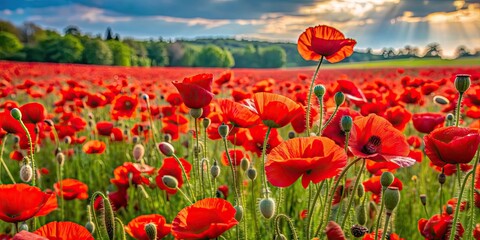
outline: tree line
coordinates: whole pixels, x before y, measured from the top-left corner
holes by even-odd
[[[83,33],[77,26],[69,26],[65,28],[63,34],[49,29],[44,29],[33,23],[27,22],[20,26],[16,26],[7,21],[0,20],[0,59],[20,61],[70,63],[124,66],[167,66],[200,67],[273,68],[285,67],[308,66],[316,63],[303,60],[300,56],[294,43],[274,43],[262,41],[240,40],[225,38],[212,39],[208,38],[191,40],[185,39],[178,39],[174,41],[160,39],[139,40],[131,38],[123,38],[117,33],[115,33],[108,27],[103,37],[101,34],[93,35]],[[356,52],[345,61],[354,62],[401,58],[420,58],[418,48],[407,46],[397,51],[392,48],[386,48],[379,54],[375,54],[369,49],[363,52]],[[427,46],[427,52],[421,57],[441,57],[441,46],[434,43]],[[457,49],[457,57],[476,56],[480,53],[473,54],[466,47],[462,46]]]

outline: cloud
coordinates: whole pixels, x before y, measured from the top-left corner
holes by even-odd
[[[187,25],[188,26],[202,26],[208,29],[216,28],[231,23],[231,20],[215,20],[203,18],[180,18],[164,16],[157,16],[153,17],[147,17],[144,19],[149,19],[158,20],[170,23],[182,23]]]
[[[404,12],[404,15],[395,19],[395,22],[402,22],[415,23],[419,22],[440,23],[453,23],[457,22],[462,23],[470,23],[475,22],[480,23],[480,4],[470,4],[465,8],[461,8],[466,4],[462,1],[463,2],[460,8],[457,10],[449,12],[434,12],[429,14],[424,17],[418,17],[414,16],[413,12],[408,11]],[[459,4],[455,6],[460,6]]]

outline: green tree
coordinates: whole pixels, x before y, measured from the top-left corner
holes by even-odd
[[[113,39],[113,35],[112,31],[110,27],[107,27],[105,39],[108,41],[108,40],[112,40]]]
[[[199,51],[194,48],[190,46],[187,46],[184,48],[183,55],[179,61],[179,65],[178,66],[190,67],[195,66],[196,61],[198,54],[199,56]]]
[[[85,49],[83,53],[83,58],[85,63],[89,64],[106,65],[112,65],[113,63],[113,59],[112,52],[109,47],[104,41],[98,39],[94,39],[86,42],[85,47]]]
[[[262,49],[261,53],[262,65],[261,67],[268,68],[278,68],[282,67],[286,64],[287,58],[286,52],[283,48],[276,46],[273,46]]]
[[[220,47],[213,45],[208,45],[202,49],[199,53],[196,60],[195,64],[196,66],[209,67],[224,67],[225,53]]]
[[[151,66],[167,66],[169,63],[168,53],[167,49],[166,44],[162,42],[159,42],[149,41],[146,46],[148,54],[148,56],[151,60],[152,62]]]
[[[221,67],[225,67],[229,68],[234,66],[235,65],[235,61],[232,54],[228,49],[224,49],[224,53],[223,66]]]
[[[14,35],[18,38],[20,38],[20,30],[14,25],[10,22],[8,21],[0,20],[0,32],[8,32]]]
[[[113,65],[120,66],[130,66],[132,65],[131,60],[131,49],[125,44],[121,42],[113,40],[109,40],[111,41],[107,41],[107,43],[112,53],[113,59]]]
[[[15,54],[20,50],[21,50],[23,46],[22,45],[18,38],[13,34],[9,32],[0,32],[0,58],[4,59],[10,57]]]
[[[51,62],[65,63],[69,63],[80,62],[84,48],[80,41],[75,36],[67,35],[63,37],[58,37],[54,36],[48,37],[39,42],[39,47],[44,51],[45,57],[44,61]]]

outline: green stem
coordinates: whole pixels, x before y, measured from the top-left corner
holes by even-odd
[[[380,219],[381,220],[384,207],[384,197],[383,195],[385,191],[383,188],[381,198],[381,207],[379,213],[377,217],[375,228],[375,240],[379,239],[378,238],[378,231],[380,223]]]
[[[317,136],[321,136],[322,135],[322,131],[323,117],[324,111],[323,106],[324,108],[324,103],[323,101],[324,95],[322,95],[321,98],[318,98],[319,102],[319,115],[320,115],[318,128],[318,132]]]
[[[229,153],[228,151],[227,140],[226,138],[223,138],[224,146],[228,161],[229,161],[230,166],[232,174],[233,185],[235,194],[236,203],[237,205],[241,205],[240,198],[239,200],[239,195],[237,187],[237,183],[235,169]]]
[[[325,123],[323,127],[321,129],[320,133],[322,133],[324,129],[328,126],[335,116],[339,108],[339,106],[336,106],[334,110],[334,111],[329,118]]]
[[[260,160],[261,164],[261,166],[260,171],[261,169],[262,182],[264,189],[264,194],[265,198],[269,199],[269,192],[267,184],[265,169],[266,148],[267,146],[269,135],[270,135],[271,127],[268,127],[265,137],[262,149],[262,156]]]
[[[476,171],[480,157],[480,147],[478,151],[477,149],[477,155],[474,163],[472,180],[471,191],[470,199],[470,203],[473,203],[474,201],[475,187]],[[476,208],[472,207],[470,209],[470,215],[471,217],[469,223],[469,228],[466,229],[473,229],[473,227],[475,219],[475,209]]]
[[[456,109],[455,118],[456,122],[455,120],[455,126],[457,127],[459,126],[460,118],[460,114],[461,104],[463,96],[463,93],[459,93],[459,96]]]
[[[455,240],[455,236],[457,231],[457,223],[458,217],[460,210],[461,203],[463,194],[467,181],[469,177],[475,170],[476,169],[473,169],[466,174],[462,185],[461,184],[461,189],[459,194],[457,203],[456,205],[454,218],[451,226],[455,229],[450,229],[451,234],[450,235],[449,240]]]
[[[7,133],[3,138],[2,141],[2,147],[0,153],[0,160],[7,173],[13,184],[17,184],[16,183],[12,175],[3,159],[3,156],[5,147],[5,143],[7,139],[8,135]],[[0,179],[1,181],[1,177]]]
[[[177,154],[173,154],[174,159],[176,160],[179,165],[181,169],[187,184],[192,198],[196,201],[196,198],[191,185],[187,174],[183,165],[180,160],[176,155]]]
[[[310,184],[309,189],[309,205],[307,209],[307,222],[306,229],[307,239],[310,239],[310,230],[313,212],[317,201],[319,198],[321,192],[325,183],[325,181],[320,182],[320,186],[317,191],[314,197],[312,202],[310,204],[310,193],[313,191],[311,190],[312,186]]]
[[[362,174],[364,171],[366,160],[364,159],[362,163],[362,165],[359,172],[358,172],[354,185],[347,207],[346,212],[341,224],[341,229],[343,229],[348,218],[350,209],[354,199],[357,191],[358,185],[360,181]]]
[[[299,239],[295,228],[293,222],[287,215],[283,214],[277,214],[274,220],[275,226],[276,226],[275,230],[278,235],[282,234],[281,233],[280,230],[279,223],[281,219],[282,218],[286,220],[291,231],[292,235],[292,239],[298,240]]]
[[[462,173],[461,171],[460,164],[457,163],[456,165],[456,169],[457,171],[456,173],[457,177],[458,185],[460,188],[461,182],[461,173]]]
[[[36,178],[36,168],[35,164],[34,155],[33,144],[31,136],[27,128],[21,119],[17,121],[19,121],[22,127],[25,132],[29,143],[30,149],[30,153],[31,163],[33,171],[32,184],[32,186],[35,186]]]
[[[392,214],[388,214],[387,212],[386,217],[385,223],[382,236],[381,240],[384,240],[386,236],[389,222],[391,215]],[[378,237],[378,234],[375,236]]]
[[[310,136],[310,120],[311,102],[311,98],[312,96],[315,79],[316,79],[321,65],[323,61],[324,57],[322,56],[317,66],[313,76],[310,84],[308,98],[307,102],[306,119],[306,129],[307,137]]]
[[[188,197],[181,189],[177,187],[178,193],[179,191],[190,204],[194,204],[193,203]]]

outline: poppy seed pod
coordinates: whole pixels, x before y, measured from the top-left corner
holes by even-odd
[[[264,198],[259,202],[259,206],[260,212],[264,218],[269,219],[273,217],[275,213],[275,203],[273,199],[269,198]]]
[[[19,227],[19,231],[27,231],[28,233],[29,229],[28,225],[24,222],[22,222],[22,223]]]
[[[250,167],[247,171],[247,176],[251,181],[252,179],[252,181],[256,179],[257,173],[256,169],[252,167]]]
[[[171,134],[166,133],[164,136],[164,141],[168,143],[170,143],[172,141],[172,137]]]
[[[226,126],[223,122],[218,128],[219,135],[223,138],[225,138],[228,134],[229,132],[229,128],[227,124]]]
[[[67,144],[71,144],[72,140],[70,136],[66,136],[64,139],[64,143]]]
[[[368,231],[368,228],[365,227],[360,225],[356,225],[352,226],[350,230],[353,236],[357,238],[363,237]]]
[[[144,101],[148,101],[149,99],[149,95],[147,94],[142,94],[141,97]]]
[[[196,119],[200,118],[201,117],[203,113],[203,109],[201,108],[197,108],[199,109],[191,109],[190,112],[190,116],[191,116]]]
[[[465,74],[457,74],[454,83],[455,87],[459,93],[463,94],[465,92],[469,89],[471,83],[470,76],[471,75]]]
[[[343,92],[339,92],[335,93],[334,97],[335,103],[337,107],[342,105],[345,101],[345,94],[344,96]]]
[[[162,182],[169,188],[173,189],[177,189],[178,185],[178,180],[174,177],[170,175],[164,175],[162,178]]]
[[[354,210],[356,210],[357,222],[361,225],[365,225],[367,221],[367,214],[366,209],[364,205],[365,204],[361,204]]]
[[[384,195],[384,201],[386,212],[387,214],[391,214],[396,207],[397,207],[400,200],[400,192],[398,188],[396,187],[389,187],[385,190]]]
[[[325,94],[326,90],[324,86],[322,85],[316,85],[313,90],[315,95],[318,97],[316,98],[322,98]]]
[[[365,193],[365,189],[363,184],[359,184],[357,190],[357,195],[360,199],[361,198],[363,197]]]
[[[454,115],[452,113],[448,113],[450,114],[447,114],[446,119],[448,121],[453,121],[454,119]]]
[[[156,240],[157,238],[157,228],[155,224],[153,223],[149,223],[145,225],[144,229],[146,233],[149,240]]]
[[[32,167],[28,164],[25,164],[21,167],[20,172],[20,179],[24,182],[30,182],[32,179],[33,175],[33,171]]]
[[[173,146],[169,143],[165,142],[161,142],[158,146],[159,149],[165,156],[170,157],[174,155],[175,151]]]
[[[342,131],[346,132],[350,132],[352,128],[353,124],[353,120],[351,116],[345,115],[346,116],[342,116],[341,121],[341,127]]]
[[[440,96],[436,95],[438,96],[434,96],[433,101],[438,104],[441,105],[446,105],[450,103],[450,102],[446,97]]]
[[[423,206],[425,206],[427,202],[427,196],[425,194],[421,194],[420,197],[421,202]]]
[[[250,164],[250,163],[246,157],[245,157],[241,159],[240,165],[242,170],[245,171],[247,170]]]
[[[61,152],[59,152],[57,153],[55,158],[59,165],[63,165],[65,160],[65,155]]]
[[[140,144],[136,144],[133,149],[133,157],[137,162],[141,160],[143,158],[145,151],[145,150],[144,146]]]
[[[295,132],[291,131],[288,133],[288,138],[291,139],[295,138]]]
[[[22,115],[21,111],[17,108],[13,108],[10,112],[11,116],[15,119],[20,121],[22,117]]]
[[[385,188],[389,187],[393,182],[395,178],[393,174],[390,172],[383,172],[380,179],[381,185]]]
[[[85,226],[86,229],[92,234],[94,233],[95,229],[95,225],[92,221],[88,221]]]
[[[208,128],[209,127],[211,123],[211,119],[209,118],[204,118],[202,122],[204,128]]]
[[[440,173],[438,176],[438,181],[440,184],[444,184],[446,181],[446,175],[444,173]]]
[[[210,172],[213,178],[217,178],[218,177],[220,173],[220,169],[218,165],[217,161],[214,161],[213,165],[210,170]]]
[[[53,121],[50,119],[45,119],[44,122],[46,124],[50,127],[53,127],[54,125]]]
[[[446,213],[450,215],[454,213],[453,212],[454,210],[452,205],[448,204],[446,207]]]
[[[239,205],[238,205],[234,206],[234,207],[236,211],[234,218],[239,222],[241,222],[241,221],[243,217],[243,207]]]

